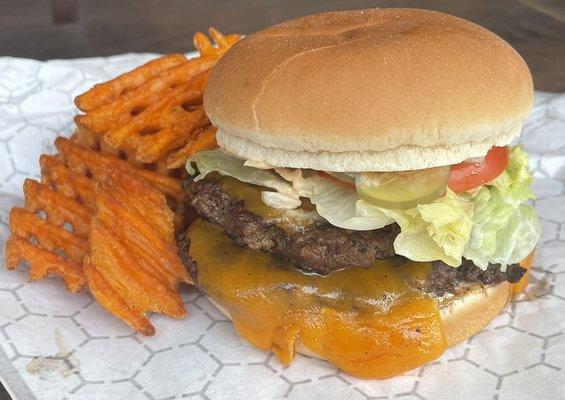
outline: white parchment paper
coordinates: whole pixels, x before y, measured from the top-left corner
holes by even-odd
[[[152,58],[149,54],[129,54],[116,57],[44,62],[0,57],[0,378],[15,399],[170,399],[174,398],[225,399],[265,399],[278,398],[301,399],[441,399],[474,400],[565,399],[565,95],[537,93],[534,112],[527,122],[521,141],[529,151],[535,175],[536,207],[542,222],[543,234],[536,256],[530,284],[526,292],[482,332],[447,352],[437,361],[398,377],[383,381],[362,381],[340,372],[326,362],[299,356],[289,368],[283,368],[273,356],[252,348],[237,337],[231,324],[196,291],[187,289],[182,293],[190,316],[179,321],[156,315],[152,317],[158,331],[152,339],[139,336],[122,323],[102,310],[86,291],[77,295],[68,294],[57,277],[28,284],[25,266],[10,272],[4,268],[4,243],[8,235],[8,213],[11,207],[22,203],[22,182],[27,177],[39,177],[38,156],[53,151],[52,144],[56,136],[69,134],[73,131],[74,98],[97,82],[107,80]]]

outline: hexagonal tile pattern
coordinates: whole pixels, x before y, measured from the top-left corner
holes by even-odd
[[[31,313],[44,314],[52,316],[71,316],[75,314],[81,309],[92,301],[91,296],[85,292],[74,295],[66,291],[59,280],[51,279],[36,281],[33,285],[25,285],[17,291],[22,303]]]
[[[334,398],[339,399],[362,400],[366,398],[355,386],[343,381],[337,377],[332,376],[320,381],[296,385],[291,391],[288,396],[289,399],[325,399]]]
[[[240,363],[244,360],[248,362],[261,362],[267,359],[268,355],[267,353],[254,348],[238,336],[231,322],[217,322],[206,332],[200,342],[204,348],[211,352],[219,360],[224,363]]]
[[[563,332],[550,337],[549,337],[544,345],[545,353],[542,354],[542,358],[545,354],[545,362],[549,365],[553,366],[562,371],[565,371],[565,332]]]
[[[224,398],[229,398],[233,400],[262,399],[271,398],[275,399],[283,397],[289,388],[289,384],[279,377],[269,368],[264,365],[247,365],[240,367],[232,366],[224,367],[218,374],[213,381],[207,388],[205,392],[206,396],[213,399]]]
[[[499,400],[505,400],[528,399],[559,399],[563,398],[565,384],[563,371],[560,371],[540,365],[530,369],[528,373],[516,374],[505,377],[501,385]]]
[[[172,349],[157,353],[145,364],[143,370],[135,377],[135,381],[139,383],[151,396],[157,399],[166,398],[178,395],[184,395],[201,391],[209,381],[213,373],[219,369],[220,365],[207,354],[202,349],[195,345],[190,345],[179,348]]]
[[[523,302],[516,304],[515,311],[516,316],[513,323],[514,327],[543,337],[555,334],[565,330],[565,322],[563,319],[563,300],[553,297],[549,297],[538,304],[536,301],[532,302]]]
[[[113,383],[101,383],[87,384],[81,387],[69,397],[72,400],[103,400],[116,399],[139,400],[147,400],[147,397],[131,382],[117,382]]]
[[[542,198],[546,197],[555,196],[562,194],[564,186],[561,182],[551,179],[541,177],[534,180],[532,184],[532,188],[535,194],[538,198]]]
[[[75,350],[86,338],[85,334],[69,319],[28,314],[16,323],[8,325],[4,330],[5,334],[21,355],[38,356],[49,356],[57,353],[61,350],[60,346],[57,342],[57,337],[60,336],[60,343],[68,350]]]
[[[140,399],[157,400],[186,398],[208,400],[239,399],[330,399],[477,400],[563,399],[565,380],[565,147],[565,95],[537,93],[535,107],[521,140],[529,151],[536,179],[533,185],[537,198],[534,204],[541,218],[543,236],[535,258],[530,284],[524,294],[519,295],[507,310],[495,318],[485,330],[466,342],[449,349],[438,360],[398,377],[377,382],[357,379],[338,371],[327,362],[298,355],[290,366],[285,367],[272,355],[253,348],[238,337],[231,323],[195,288],[182,288],[181,294],[189,315],[181,321],[152,315],[158,332],[152,338],[141,338],[114,316],[108,314],[85,293],[73,295],[66,292],[57,278],[28,283],[25,263],[14,271],[0,270],[0,376],[21,400],[57,400]],[[95,83],[109,79],[150,59],[152,55],[130,54],[116,57],[44,62],[0,58],[0,219],[0,267],[4,264],[4,243],[8,234],[8,213],[12,206],[22,204],[21,184],[26,177],[39,177],[38,155],[53,151],[53,139],[58,135],[70,135],[74,129],[72,118],[76,111],[72,99]]]
[[[113,340],[102,339],[98,340],[92,340],[87,342],[75,352],[75,356],[79,360],[81,375],[88,381],[99,381],[120,380],[129,378],[137,371],[150,356],[149,351],[131,338],[127,337],[125,338],[117,338]]]
[[[424,370],[423,378],[420,382],[416,392],[427,399],[440,400],[450,400],[454,398],[464,398],[480,400],[485,399],[492,399],[497,385],[497,378],[480,367],[472,364],[465,360],[461,360],[446,364],[436,364],[427,366]],[[436,379],[425,379],[432,376],[441,377],[441,382]]]
[[[554,295],[557,296],[562,299],[565,299],[565,274],[561,273],[555,277],[553,292]]]
[[[565,214],[555,213],[555,210],[565,203],[565,196],[557,196],[555,197],[544,198],[536,200],[537,210],[540,218],[559,223],[565,222]]]
[[[75,374],[67,375],[64,369],[59,369],[61,366],[57,363],[42,370],[30,372],[29,367],[33,359],[27,358],[20,358],[14,361],[13,365],[16,371],[22,376],[25,383],[30,387],[35,388],[34,393],[35,399],[40,400],[62,399],[68,396],[81,382],[79,376]]]
[[[274,357],[269,357],[269,365],[292,383],[297,383],[307,381],[313,381],[325,376],[331,375],[336,373],[335,369],[329,362],[315,358],[300,355],[296,355],[295,358],[289,366],[285,367]]]
[[[131,328],[123,322],[105,311],[97,302],[93,301],[85,307],[78,310],[78,313],[74,318],[81,327],[92,337],[116,337],[128,335],[132,333]]]
[[[19,318],[25,316],[27,312],[21,305],[17,303],[17,298],[14,297],[16,296],[13,292],[7,291],[0,291],[0,326],[7,324],[12,323]]]
[[[189,312],[186,318],[186,322],[195,329],[177,330],[176,328],[178,321],[162,315],[155,315],[152,320],[156,328],[156,335],[150,338],[140,338],[146,345],[153,350],[159,350],[167,348],[174,347],[184,344],[194,342],[202,335],[213,321],[197,308],[190,308]]]
[[[406,374],[393,378],[380,381],[378,385],[374,385],[374,381],[354,378],[345,374],[341,374],[342,378],[362,394],[371,398],[381,398],[392,397],[398,394],[403,394],[410,393],[416,386],[418,378],[415,374]]]
[[[466,358],[478,365],[488,365],[489,370],[499,375],[504,375],[521,369],[538,361],[539,361],[539,352],[534,352],[529,350],[537,348],[541,349],[544,341],[538,337],[535,337],[525,332],[520,332],[510,327],[503,328],[484,331],[476,335],[472,339],[472,346]]]

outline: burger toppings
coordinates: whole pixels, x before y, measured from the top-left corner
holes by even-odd
[[[307,206],[303,206],[300,211],[274,210],[261,204],[260,187],[242,183],[232,178],[211,174],[207,179],[195,182],[191,179],[186,180],[184,184],[190,204],[201,217],[221,227],[224,233],[233,240],[236,245],[254,251],[270,252],[287,259],[297,268],[305,272],[312,272],[322,275],[327,275],[333,271],[349,267],[372,267],[375,261],[396,258],[393,243],[399,232],[398,225],[392,224],[380,229],[371,231],[354,231],[337,228],[319,219],[313,219]],[[433,262],[427,291],[441,296],[447,292],[452,294],[462,284],[495,284],[506,281],[513,283],[518,282],[526,270],[514,264],[502,271],[499,265],[489,265],[486,270],[481,269],[465,259],[459,268],[453,268],[442,262]],[[193,273],[197,266],[193,264]]]
[[[508,165],[509,157],[509,152],[508,147],[493,147],[484,158],[465,160],[467,161],[451,166],[451,174],[449,178],[449,188],[457,193],[464,192],[483,185],[492,181],[502,173]]]
[[[412,209],[421,204],[427,204],[432,202],[445,195],[448,181],[450,176],[450,167],[437,167],[422,170],[401,172],[382,172],[360,173],[356,175],[356,188],[360,198],[373,205],[387,209],[402,210],[407,210]]]
[[[310,216],[316,211],[309,211],[307,205],[295,210],[275,210],[261,205],[261,191],[259,187],[245,184],[228,177],[212,176],[200,181],[187,180],[184,185],[187,192],[190,205],[205,219],[221,227],[225,233],[240,247],[256,251],[270,252],[286,258],[300,270],[326,275],[335,270],[350,267],[369,267],[378,259],[389,259],[395,255],[393,242],[400,229],[395,223],[380,229],[369,231],[355,231],[338,228],[318,218]]]
[[[314,173],[297,169],[270,169],[263,162],[260,169],[249,165],[258,165],[256,161],[251,164],[221,150],[198,153],[189,160],[186,167],[197,183],[213,171],[262,188],[261,201],[271,209],[286,210],[299,210],[304,202],[313,205],[318,216],[334,227],[355,231],[374,231],[395,223],[401,228],[393,242],[394,252],[409,259],[422,262],[439,260],[453,267],[458,267],[465,258],[485,270],[489,264],[510,265],[520,261],[530,254],[539,238],[541,231],[535,212],[526,202],[534,196],[530,188],[532,177],[528,169],[528,157],[521,147],[493,148],[482,162],[464,163],[453,166],[451,175],[446,175],[447,167],[404,173],[364,173],[354,174]],[[470,187],[468,191],[453,192],[452,188]],[[351,176],[355,176],[356,190],[351,185]],[[307,269],[316,270],[310,263]],[[285,252],[271,250],[281,255]],[[272,245],[273,250],[281,246]]]

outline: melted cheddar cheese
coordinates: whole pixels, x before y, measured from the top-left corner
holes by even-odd
[[[520,262],[520,266],[526,269],[526,272],[520,280],[520,281],[513,285],[513,292],[515,294],[524,292],[528,284],[534,255],[534,251],[530,255]]]
[[[422,294],[418,288],[423,286],[431,267],[429,263],[408,262],[404,263],[378,262],[368,269],[352,268],[337,271],[326,277],[302,273],[287,261],[268,254],[245,250],[236,246],[223,233],[219,227],[204,221],[196,221],[187,232],[190,243],[189,254],[198,264],[198,287],[229,313],[239,334],[259,349],[273,351],[282,363],[287,364],[293,360],[296,341],[300,340],[307,349],[325,358],[349,374],[365,378],[385,378],[397,375],[436,358],[445,350],[446,342],[437,301]]]
[[[215,172],[206,177],[207,180],[213,180],[219,183],[223,189],[229,193],[233,197],[244,201],[245,205],[245,209],[261,217],[267,222],[272,223],[287,231],[296,230],[313,225],[314,223],[323,221],[317,213],[314,205],[306,198],[302,198],[302,205],[296,209],[277,209],[267,206],[263,201],[261,197],[261,192],[269,190],[267,188],[245,183],[233,178],[225,176],[221,176]]]

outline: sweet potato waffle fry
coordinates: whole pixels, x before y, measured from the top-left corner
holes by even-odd
[[[175,161],[173,171],[177,170],[187,150],[183,150],[188,143],[196,141],[200,133],[211,127],[202,107],[202,96],[210,71],[221,55],[239,39],[239,35],[224,36],[211,27],[210,34],[215,43],[201,33],[195,34],[194,43],[201,54],[200,57],[188,60],[178,54],[161,57],[113,80],[96,86],[76,99],[77,108],[86,113],[75,118],[78,140],[109,152],[113,152],[130,161],[150,168],[155,171],[165,174],[172,173],[167,161],[171,156]]]
[[[12,208],[10,215],[10,226],[12,234],[6,244],[6,257],[8,269],[12,269],[25,260],[30,264],[30,280],[37,280],[43,278],[52,273],[62,276],[68,290],[72,292],[78,292],[86,282],[82,265],[82,261],[88,250],[88,231],[92,215],[92,210],[57,192],[48,186],[29,179],[24,183],[25,203],[24,208]]]
[[[210,71],[221,55],[239,39],[239,35],[224,36],[211,27],[210,32],[213,41],[201,33],[195,34],[194,43],[201,55],[191,60],[180,54],[163,56],[108,82],[97,85],[76,99],[76,104],[85,114],[76,117],[76,131],[70,139],[60,137],[54,141],[59,154],[40,156],[41,182],[27,180],[24,185],[25,206],[11,210],[10,227],[12,232],[5,249],[8,269],[12,269],[25,260],[29,263],[31,281],[53,274],[61,276],[68,290],[76,293],[88,283],[95,296],[103,306],[142,333],[151,334],[155,331],[145,314],[149,311],[162,312],[176,318],[186,313],[176,289],[180,282],[190,281],[174,249],[174,233],[184,229],[189,220],[184,193],[180,182],[185,173],[183,166],[188,157],[198,151],[215,147],[215,129],[210,125],[202,106],[202,95]],[[136,193],[139,199],[132,199],[127,190]]]
[[[125,168],[116,164],[108,169],[106,181],[101,185],[96,200],[96,212],[90,228],[90,253],[85,259],[84,267],[89,286],[94,296],[106,310],[119,317],[135,329],[145,335],[153,335],[155,330],[145,314],[149,311],[164,313],[175,318],[183,317],[186,312],[181,298],[177,290],[179,283],[190,283],[189,275],[178,256],[173,224],[173,215],[168,207],[163,193],[155,187]]]

